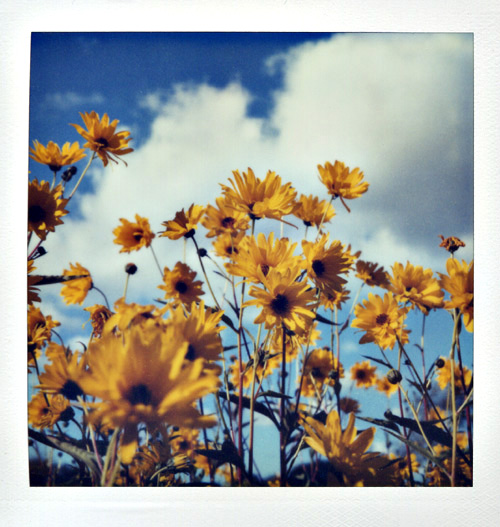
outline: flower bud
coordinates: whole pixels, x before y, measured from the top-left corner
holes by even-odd
[[[402,380],[402,376],[400,372],[398,370],[392,369],[386,375],[389,382],[389,383],[393,384],[397,384]]]
[[[73,176],[77,173],[77,169],[75,166],[71,166],[62,173],[61,178],[63,181],[68,182],[72,179]]]
[[[445,362],[442,358],[438,358],[435,363],[436,367],[439,368],[443,368],[445,366]]]
[[[127,274],[131,275],[135,274],[137,270],[137,266],[133,263],[129,263],[125,266],[125,270]]]
[[[201,258],[207,256],[207,252],[206,249],[202,248],[201,247],[198,251],[199,258],[200,256]]]

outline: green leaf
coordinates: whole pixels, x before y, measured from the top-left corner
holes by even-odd
[[[271,419],[279,430],[280,426],[273,413],[267,406],[262,403],[255,401],[253,407],[255,411]],[[229,394],[229,398],[225,391],[219,391],[218,393],[221,398],[225,400],[229,399],[233,403],[237,405],[239,404],[239,396],[235,394]],[[250,409],[250,398],[246,396],[242,396],[242,404],[245,409]]]
[[[362,355],[362,357],[366,358],[387,367],[387,368],[392,369],[392,366],[386,362],[380,359],[369,356]]]
[[[288,395],[281,394],[281,393],[270,390],[266,391],[265,391],[258,394],[256,398],[263,396],[267,396],[269,397],[291,399],[292,397]]]

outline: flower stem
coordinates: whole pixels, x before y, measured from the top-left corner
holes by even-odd
[[[153,248],[152,244],[148,247],[150,247],[152,253],[156,264],[162,278],[163,280],[163,276],[164,274],[162,270],[158,260],[155,252]]]
[[[199,253],[199,248],[195,238],[195,236],[192,236],[193,243],[194,243],[199,260],[205,279],[213,299],[218,309],[221,310],[221,308],[217,300],[213,291],[209,280],[203,263],[202,258]]]
[[[282,354],[281,361],[282,359],[281,370],[281,392],[282,396],[280,399],[280,486],[284,488],[287,484],[286,455],[286,449],[287,435],[285,428],[285,392],[286,370],[286,330],[284,324],[282,326]]]
[[[70,200],[75,193],[81,182],[83,178],[90,166],[92,162],[96,156],[96,152],[93,152],[92,156],[90,158],[88,163],[82,173],[80,177],[72,191],[70,195],[67,199]]]

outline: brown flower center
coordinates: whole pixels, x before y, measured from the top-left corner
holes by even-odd
[[[151,404],[152,396],[151,392],[147,386],[143,384],[139,384],[132,387],[126,397],[126,398],[132,405],[136,405],[140,404],[147,405]]]
[[[46,212],[44,208],[39,205],[33,205],[29,207],[28,214],[28,218],[29,222],[34,223],[36,223],[44,221],[46,217]]]
[[[275,298],[271,302],[271,307],[274,313],[279,316],[285,315],[288,311],[289,305],[289,301],[286,296],[281,294],[277,294]]]
[[[366,377],[366,371],[364,370],[358,370],[356,373],[356,378],[360,380],[364,380]]]
[[[68,380],[60,390],[59,393],[65,397],[70,400],[77,400],[78,396],[84,395],[83,391],[77,383],[72,380]]]
[[[137,242],[141,241],[141,240],[143,237],[142,233],[137,233],[133,235],[134,238]]]
[[[186,283],[182,281],[178,281],[175,285],[175,289],[178,293],[183,294],[187,292],[188,288],[187,284]]]
[[[312,263],[312,268],[316,275],[316,276],[320,277],[324,274],[325,268],[324,263],[320,260],[314,260]]]
[[[101,137],[96,139],[93,141],[99,145],[99,149],[103,148],[107,148],[109,145],[109,143],[107,139]]]
[[[233,227],[235,222],[235,218],[231,217],[225,217],[221,222],[222,227],[228,229]]]
[[[265,277],[267,275],[269,271],[269,265],[265,264],[261,264],[260,266],[262,271]]]
[[[193,345],[189,343],[188,348],[185,357],[186,360],[192,361],[195,359],[196,355],[196,351]]]
[[[383,313],[382,313],[377,316],[375,321],[377,325],[382,325],[388,322],[389,318],[387,314]]]

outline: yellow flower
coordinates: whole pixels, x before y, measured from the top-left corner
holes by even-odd
[[[376,380],[376,389],[381,392],[385,394],[388,398],[389,397],[394,393],[397,391],[397,384],[391,384],[387,378],[386,376],[382,377],[381,377]]]
[[[309,446],[322,455],[327,457],[335,472],[335,476],[340,483],[349,486],[371,486],[388,485],[394,483],[394,469],[385,467],[388,461],[386,457],[376,453],[366,453],[372,442],[375,434],[375,427],[369,428],[358,434],[354,425],[355,417],[352,412],[349,416],[349,420],[346,429],[342,431],[338,413],[333,409],[327,416],[325,425],[309,416],[302,422],[307,433],[305,440]]]
[[[298,328],[293,332],[289,330],[285,332],[286,358],[286,362],[292,362],[297,356],[300,349],[303,349],[308,346],[313,348],[321,337],[321,333],[317,328],[318,322],[306,317],[304,320],[306,325],[304,330]],[[282,328],[277,327],[272,333],[271,348],[273,354],[277,354],[281,361],[283,342],[283,333]]]
[[[218,236],[225,233],[230,234],[235,234],[241,231],[247,230],[249,226],[247,215],[243,212],[233,208],[224,197],[218,197],[216,200],[217,209],[211,205],[208,205],[205,210],[205,215],[201,221],[202,225],[208,230],[206,237],[211,237]]]
[[[405,456],[399,458],[395,464],[400,475],[403,480],[408,480],[410,477],[410,473],[409,471],[407,457]],[[415,474],[418,472],[420,465],[415,454],[411,452],[411,463],[412,473]],[[389,454],[389,459],[393,460],[397,459],[396,454]]]
[[[63,270],[63,276],[68,277],[79,277],[70,280],[62,287],[61,294],[63,297],[66,304],[82,304],[93,285],[90,273],[87,269],[82,266],[77,261],[76,265],[70,264],[70,270]]]
[[[96,338],[100,338],[101,336],[106,322],[113,314],[106,306],[97,304],[84,309],[90,313],[90,319],[93,330],[91,335]]]
[[[124,246],[120,249],[120,253],[124,252],[129,253],[133,251],[137,251],[143,247],[149,247],[155,235],[151,230],[148,219],[140,216],[137,213],[135,216],[136,222],[131,222],[123,218],[120,218],[121,225],[117,227],[113,230],[113,233],[116,237],[113,243]]]
[[[108,115],[105,113],[101,119],[95,111],[89,113],[80,113],[87,130],[76,124],[72,124],[78,132],[88,142],[83,145],[96,153],[102,161],[104,166],[107,166],[109,159],[117,164],[116,156],[121,156],[129,153],[134,150],[127,145],[131,139],[129,131],[114,132],[119,121],[116,119],[110,123]]]
[[[213,312],[211,309],[205,309],[204,301],[201,301],[198,307],[193,301],[189,314],[186,316],[181,306],[173,309],[170,320],[188,343],[187,353],[185,358],[190,361],[200,358],[210,361],[215,361],[221,358],[223,350],[221,339],[219,334],[223,327],[219,326],[224,311]]]
[[[304,379],[301,393],[305,396],[314,397],[317,393],[321,394],[324,386],[328,386],[333,387],[339,379],[344,377],[344,370],[341,363],[338,370],[338,362],[329,348],[326,347],[313,350],[307,355],[304,370]]]
[[[382,266],[377,268],[378,263],[365,262],[367,261],[359,260],[356,263],[356,270],[357,272],[355,276],[361,279],[366,284],[371,287],[376,286],[386,289],[390,286],[387,273]]]
[[[360,406],[358,401],[348,397],[344,397],[340,399],[340,408],[341,412],[348,414],[351,413],[359,413],[360,411]]]
[[[441,357],[444,361],[444,366],[438,369],[437,381],[440,388],[442,390],[451,383],[451,361],[447,358]],[[463,387],[460,370],[459,363],[455,360],[454,374],[455,388],[463,392]],[[463,366],[464,380],[466,388],[467,390],[469,388],[472,380],[472,372],[465,366]]]
[[[41,349],[51,337],[51,330],[60,325],[60,322],[54,321],[50,315],[44,316],[39,308],[37,308],[31,305],[28,310],[28,350],[34,351],[36,349]]]
[[[63,190],[61,185],[57,185],[54,189],[50,190],[49,182],[43,181],[39,183],[36,179],[29,183],[28,196],[28,232],[33,232],[42,240],[46,239],[47,232],[54,232],[57,225],[63,224],[61,217],[69,213],[64,208],[69,200],[62,198]]]
[[[402,344],[408,343],[408,332],[403,323],[409,308],[400,308],[392,293],[385,293],[384,298],[368,293],[368,299],[363,301],[363,304],[356,305],[354,312],[356,317],[352,322],[351,327],[358,328],[366,332],[364,336],[359,340],[361,344],[373,342],[384,349],[388,348],[393,349],[397,335],[400,339]]]
[[[122,297],[114,303],[114,313],[106,320],[102,331],[102,335],[106,335],[112,333],[116,335],[123,333],[126,330],[132,325],[144,325],[149,321],[153,320],[157,322],[156,318],[152,311],[156,310],[154,305],[142,305],[134,303],[127,304]]]
[[[236,209],[248,214],[251,219],[269,218],[274,219],[281,219],[282,216],[292,213],[295,207],[295,202],[296,192],[291,185],[291,183],[281,184],[281,178],[272,171],[268,171],[266,177],[263,181],[256,177],[250,167],[247,174],[243,172],[243,178],[240,174],[238,170],[233,171],[234,181],[229,178],[232,188],[221,184],[226,200]]]
[[[294,256],[293,254],[297,244],[290,244],[288,238],[278,239],[274,240],[274,233],[270,232],[267,240],[263,233],[258,234],[257,239],[253,236],[247,236],[238,244],[238,253],[234,254],[232,263],[225,263],[225,267],[230,274],[238,276],[245,277],[250,281],[260,283],[260,272],[266,277],[270,269],[275,269],[283,271],[289,268],[293,268],[299,265],[300,261],[300,256]]]
[[[327,309],[333,310],[334,308],[341,309],[342,304],[346,302],[349,298],[350,291],[343,289],[340,291],[335,291],[326,294],[322,293],[320,297],[320,305]]]
[[[302,220],[304,224],[308,227],[313,225],[319,228],[321,224],[329,223],[331,219],[335,216],[335,211],[333,206],[325,200],[320,201],[318,197],[311,195],[309,196],[301,195],[292,214]]]
[[[437,273],[441,276],[439,282],[442,288],[446,290],[451,296],[450,300],[444,303],[446,309],[459,309],[463,316],[463,321],[467,331],[473,332],[473,311],[474,289],[474,262],[467,264],[463,259],[461,263],[455,259],[451,258],[447,260],[447,267],[448,275]]]
[[[264,322],[266,329],[279,328],[283,325],[289,330],[294,331],[298,328],[302,330],[306,330],[306,319],[314,319],[314,314],[311,310],[315,296],[313,291],[309,289],[307,284],[295,281],[298,275],[298,269],[289,269],[282,273],[272,268],[266,276],[261,272],[260,279],[266,289],[252,287],[248,293],[256,299],[247,301],[245,305],[256,305],[263,309],[255,320],[256,324]]]
[[[45,395],[41,392],[37,392],[28,404],[28,423],[35,427],[40,429],[47,428],[52,428],[58,420],[67,421],[73,417],[74,412],[70,405],[68,400],[62,395],[58,394],[54,395]],[[49,403],[47,405],[47,398]]]
[[[124,432],[121,438],[120,451],[122,462],[126,464],[130,463],[138,445],[137,426],[143,422],[152,430],[164,424],[201,428],[213,426],[216,419],[212,416],[202,416],[193,406],[196,401],[219,388],[220,382],[216,376],[203,370],[205,360],[184,361],[189,345],[173,323],[165,328],[132,326],[120,338],[110,334],[89,343],[88,353],[90,372],[82,382],[83,388],[88,395],[100,398],[103,402],[95,403],[92,419],[102,419],[112,427],[124,427]]]
[[[351,171],[345,166],[343,162],[335,161],[334,165],[328,162],[324,166],[318,165],[320,179],[327,188],[329,193],[334,199],[339,197],[348,211],[350,212],[349,208],[345,204],[344,199],[354,199],[359,197],[368,190],[369,184],[366,182],[362,182],[363,174],[357,167]]]
[[[214,248],[216,255],[222,258],[229,258],[233,259],[239,252],[239,248],[241,241],[245,235],[244,231],[241,231],[235,235],[230,234],[226,233],[219,235],[216,239],[212,244]]]
[[[337,292],[342,291],[344,284],[348,281],[340,275],[347,274],[351,266],[353,257],[343,251],[343,247],[339,241],[335,241],[327,249],[326,246],[329,237],[328,234],[324,234],[317,242],[302,241],[303,252],[306,260],[305,264],[307,271],[309,277],[321,291],[322,293],[333,296]]]
[[[62,152],[58,144],[51,141],[50,140],[46,148],[36,140],[33,141],[34,147],[29,149],[31,153],[30,157],[39,163],[47,165],[52,171],[57,172],[64,166],[73,164],[84,158],[86,155],[83,149],[80,149],[78,142],[71,144],[67,142],[63,145]]]
[[[375,373],[376,369],[376,366],[372,366],[368,360],[363,362],[354,364],[351,368],[351,379],[355,381],[357,387],[369,388],[377,383],[377,377]]]
[[[34,265],[34,260],[28,260],[28,304],[31,305],[35,302],[42,302],[38,294],[40,289],[34,286],[41,280],[41,276],[31,275],[31,273],[37,268]]]
[[[165,231],[160,234],[161,237],[168,237],[169,239],[176,240],[182,237],[188,238],[194,236],[197,226],[205,211],[203,206],[192,204],[186,213],[183,209],[176,213],[174,220],[166,221],[161,224],[165,227]]]
[[[177,302],[181,302],[185,305],[191,305],[192,302],[200,302],[200,296],[204,294],[201,287],[203,282],[195,280],[196,276],[196,272],[192,270],[189,266],[181,262],[177,262],[172,271],[167,267],[164,268],[163,284],[157,287],[165,291],[165,299],[173,299]]]
[[[452,254],[461,247],[465,247],[465,243],[458,238],[454,236],[451,236],[445,239],[443,235],[439,235],[439,236],[442,240],[441,245],[440,243],[439,247],[443,247],[449,252]]]
[[[181,428],[173,430],[169,443],[174,454],[175,455],[182,455],[193,461],[196,468],[202,470],[207,476],[210,471],[210,466],[208,458],[202,455],[196,454],[196,449],[203,449],[206,447],[200,443],[198,439],[199,435],[199,430],[195,429]]]
[[[265,358],[259,361],[256,368],[256,383],[259,383],[260,380],[269,376],[278,368],[280,361],[279,354],[270,358]],[[242,385],[244,389],[250,387],[253,379],[253,362],[242,362]],[[235,361],[229,368],[231,384],[233,384],[235,393],[239,393],[239,378],[240,376],[239,363]]]
[[[51,363],[45,366],[45,371],[39,376],[40,385],[36,386],[46,393],[56,394],[60,394],[70,400],[75,400],[84,393],[81,386],[82,380],[85,375],[85,371],[86,361],[78,353],[74,353],[68,357],[63,347],[58,345],[53,345],[53,350],[51,354]]]
[[[407,261],[406,267],[399,263],[395,263],[393,267],[393,274],[389,278],[391,282],[390,289],[395,295],[396,299],[402,303],[410,302],[413,307],[418,307],[423,313],[428,314],[431,309],[442,307],[444,294],[441,289],[437,280],[433,276],[433,271],[430,269],[424,269],[420,266],[414,266]]]

